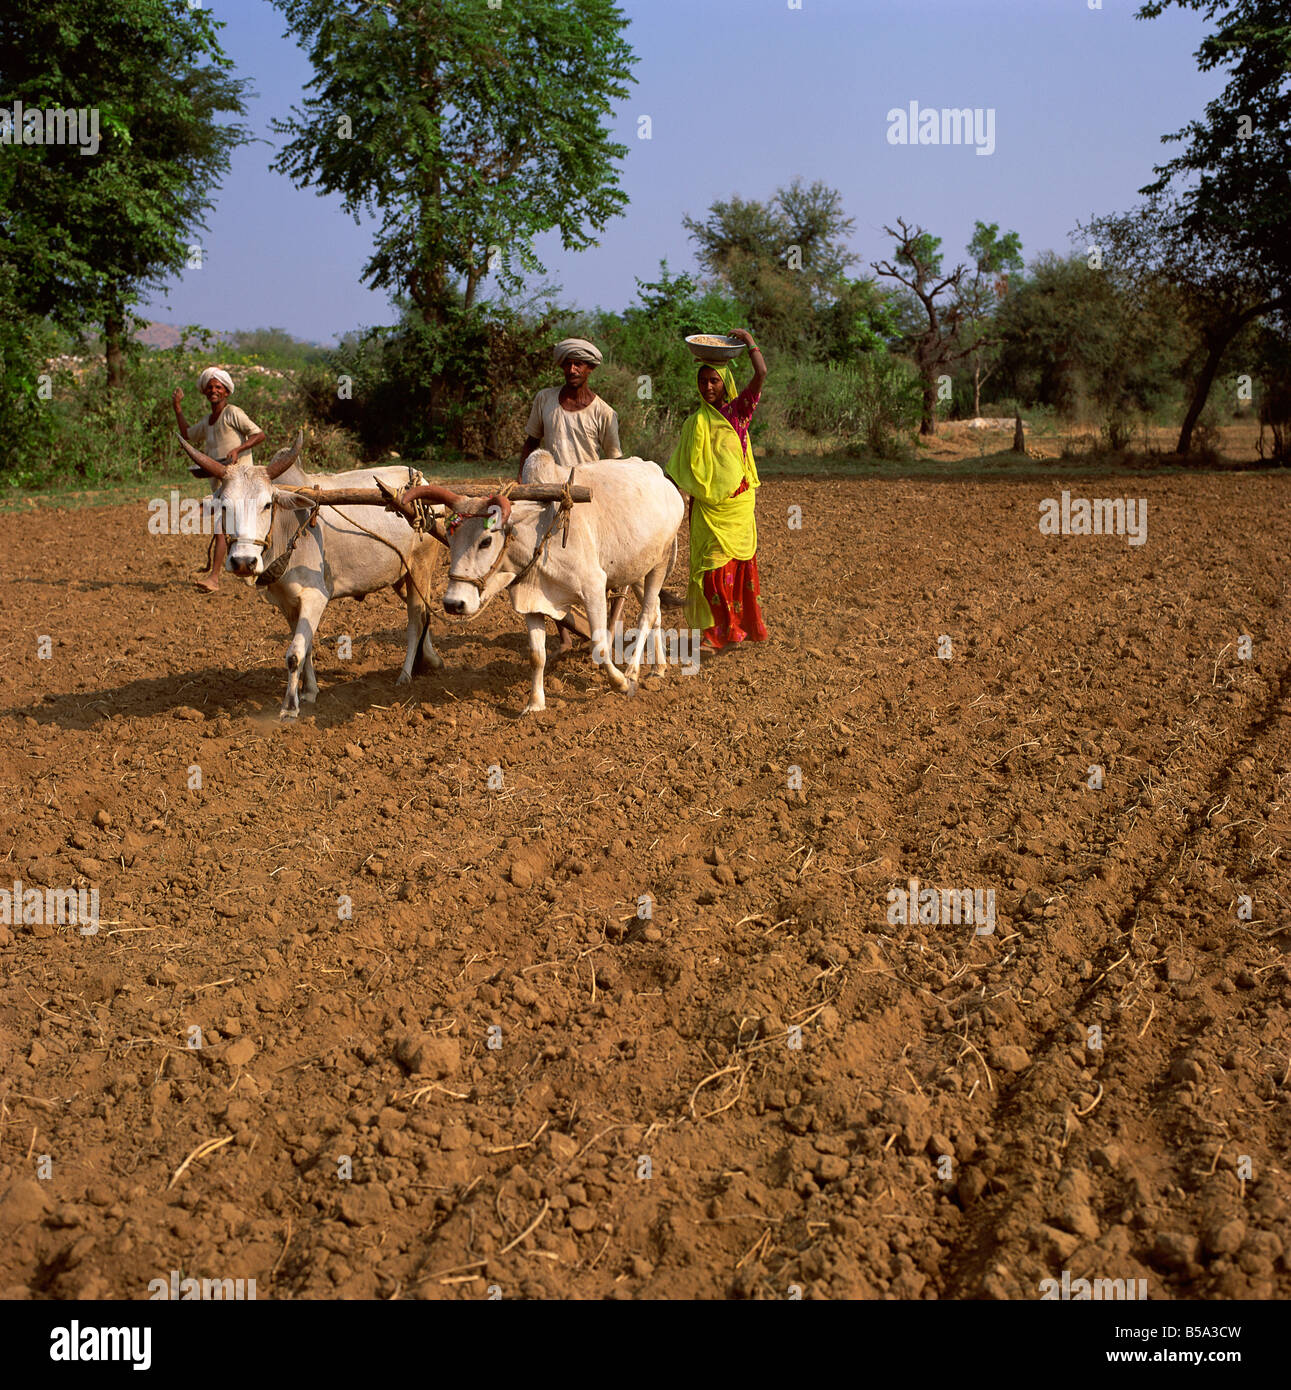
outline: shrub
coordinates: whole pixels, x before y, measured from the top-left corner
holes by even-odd
[[[921,409],[921,388],[917,375],[906,362],[882,353],[873,353],[850,364],[796,363],[776,385],[786,401],[787,424],[816,435],[834,436],[847,448],[863,447],[878,458],[894,458],[902,456],[919,421]]]

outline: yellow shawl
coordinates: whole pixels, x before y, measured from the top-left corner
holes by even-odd
[[[691,509],[690,570],[685,616],[688,626],[704,630],[713,626],[715,619],[701,587],[704,572],[724,566],[730,559],[747,560],[754,556],[758,544],[754,514],[754,490],[760,485],[751,444],[745,456],[738,434],[719,411],[705,402],[685,422],[679,443],[665,471],[694,501]],[[730,366],[715,367],[725,382],[728,403],[737,394]],[[749,487],[737,497],[731,496],[747,478]]]

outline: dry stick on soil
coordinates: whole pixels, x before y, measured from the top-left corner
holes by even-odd
[[[180,1176],[196,1159],[206,1156],[233,1141],[234,1135],[228,1135],[222,1138],[206,1140],[191,1152],[173,1175],[166,1189],[168,1191],[173,1187]]]
[[[288,1216],[283,1249],[270,1272],[269,1281],[272,1284],[283,1261],[290,1245],[293,1231],[293,1221]]]
[[[965,1037],[963,1040],[965,1047],[973,1052],[979,1061],[985,1073],[988,1084],[988,1089],[993,1092],[993,1082],[990,1071],[982,1055],[975,1045]],[[961,1052],[960,1057],[964,1054]]]
[[[532,1147],[550,1123],[548,1119],[539,1127],[530,1140],[522,1143],[488,1148],[484,1151],[486,1154],[493,1155]]]
[[[734,1073],[740,1073],[740,1082],[736,1097],[743,1091],[743,1077],[748,1068],[734,1065],[729,1065],[709,1074],[695,1087],[688,1105],[691,1116],[696,1120],[700,1119],[695,1110],[695,1101],[699,1093],[707,1084],[724,1076]],[[714,1110],[711,1114],[721,1113]],[[730,1108],[725,1105],[722,1109]]]
[[[759,1236],[737,1263],[735,1267],[737,1271],[758,1252],[760,1247],[765,1247],[769,1245],[771,1234],[771,1228],[769,1225]],[[767,1249],[763,1248],[758,1258],[766,1253]]]
[[[624,1129],[629,1126],[625,1123],[613,1125],[601,1131],[592,1137],[574,1156],[571,1162],[575,1162],[604,1137],[617,1130]]]
[[[435,1083],[431,1083],[414,1091],[397,1094],[391,1097],[391,1103],[400,1100],[406,1099],[410,1100],[412,1106],[416,1106],[424,1095],[433,1091],[438,1091],[452,1098],[465,1100],[469,1098],[469,1093],[460,1093],[452,1091]]]
[[[421,1278],[411,1287],[415,1288],[435,1280],[440,1280],[445,1276],[480,1267],[487,1264],[487,1259],[479,1259],[460,1266],[451,1267]]]
[[[544,1199],[542,1207],[532,1222],[514,1239],[498,1252],[499,1256],[506,1254],[533,1232],[545,1217],[549,1209],[549,1201]],[[485,1263],[484,1260],[477,1263]]]
[[[1110,973],[1121,965],[1129,956],[1128,950],[1125,954],[1106,969],[1093,983],[1092,988],[1098,984],[1107,977]]]
[[[1100,1103],[1104,1095],[1104,1089],[1101,1081],[1098,1085],[1098,1094],[1086,1108],[1074,1111],[1077,1117],[1083,1117],[1091,1113],[1096,1106]]]

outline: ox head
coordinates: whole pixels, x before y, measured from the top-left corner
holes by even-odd
[[[303,445],[303,431],[299,431],[290,448],[279,450],[266,467],[240,463],[229,466],[198,451],[181,434],[180,443],[198,470],[220,481],[214,497],[214,505],[221,511],[228,548],[225,567],[239,576],[256,576],[264,570],[272,525],[275,495],[274,480],[298,461]]]
[[[499,494],[484,498],[463,497],[442,486],[423,484],[408,489],[399,496],[400,509],[412,519],[412,502],[422,499],[447,506],[457,515],[450,527],[449,581],[443,600],[445,610],[452,615],[473,616],[514,579],[519,567],[504,560],[512,525],[512,506],[509,498]]]

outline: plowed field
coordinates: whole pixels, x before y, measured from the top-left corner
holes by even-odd
[[[1045,1278],[1145,1279],[1148,1298],[1291,1298],[1291,873],[1291,635],[1288,483],[1273,474],[1128,476],[1059,483],[1040,475],[1000,483],[773,478],[759,494],[763,599],[772,636],[615,696],[582,651],[548,661],[548,712],[522,719],[529,677],[523,623],[500,601],[470,625],[435,620],[446,668],[395,692],[405,620],[389,594],[329,609],[320,635],[318,704],[280,725],[287,627],[259,596],[227,576],[214,598],[186,587],[203,542],[147,534],[145,506],[0,514],[0,886],[97,888],[100,930],[29,920],[0,929],[0,1297],[146,1298],[155,1278],[255,1279],[258,1298],[785,1298],[1039,1298]],[[1149,499],[1147,539],[1039,534],[1038,503],[1059,491]],[[889,896],[909,881],[994,894],[993,931],[962,921],[894,921]]]

